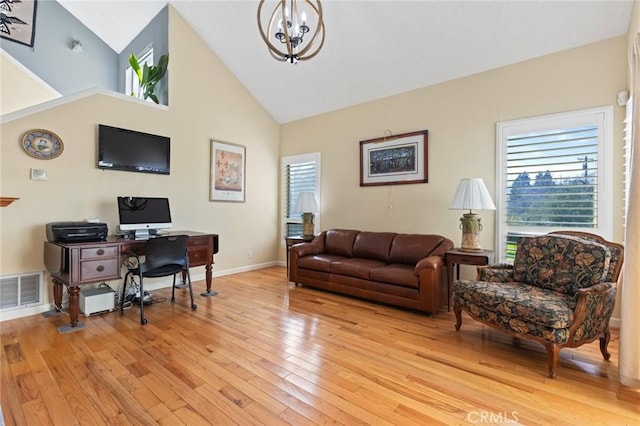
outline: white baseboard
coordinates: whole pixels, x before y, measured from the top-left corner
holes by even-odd
[[[610,328],[614,328],[619,330],[621,322],[620,318],[618,318],[612,317],[610,320]]]
[[[34,306],[17,309],[14,309],[3,312],[0,313],[0,322],[34,315],[49,311],[54,309],[53,303],[51,304]]]

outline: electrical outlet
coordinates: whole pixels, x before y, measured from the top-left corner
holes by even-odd
[[[251,250],[250,249],[247,253],[247,258],[249,258],[249,259],[253,258],[253,251]]]

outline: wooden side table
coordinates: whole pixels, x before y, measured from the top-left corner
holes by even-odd
[[[289,266],[289,251],[290,247],[296,244],[304,242],[309,242],[313,240],[314,236],[309,237],[301,236],[303,235],[299,235],[297,236],[291,236],[285,237],[286,253],[287,276],[288,276]]]
[[[448,311],[450,311],[450,307],[452,295],[453,271],[453,266],[456,265],[456,279],[459,279],[460,269],[460,264],[481,266],[488,265],[494,262],[495,252],[490,250],[474,251],[463,251],[457,248],[445,252],[445,262],[447,269],[447,284],[448,298],[447,303]]]

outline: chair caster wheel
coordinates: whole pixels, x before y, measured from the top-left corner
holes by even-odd
[[[149,321],[145,318],[141,320],[141,325],[146,325],[148,322]]]
[[[192,304],[191,307],[192,310],[196,310],[197,309],[197,305],[196,304]]]

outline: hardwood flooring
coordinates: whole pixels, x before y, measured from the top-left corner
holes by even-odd
[[[60,335],[56,328],[68,322],[66,314],[46,318],[40,315],[0,322],[3,349],[1,359],[1,403],[5,425],[147,425],[306,424],[387,425],[484,424],[560,425],[640,425],[640,391],[619,385],[617,367],[618,334],[615,330],[611,343],[612,361],[603,361],[596,342],[577,349],[562,349],[557,380],[548,379],[543,347],[506,336],[464,316],[461,332],[454,331],[454,314],[445,311],[430,316],[289,284],[282,266],[215,278],[213,287],[220,295],[210,298],[197,297],[198,311],[190,311],[186,290],[179,290],[176,303],[156,303],[144,310],[150,323],[140,326],[138,308],[86,318],[84,330]],[[154,290],[154,297],[170,297],[170,289]],[[197,282],[196,289],[203,290],[204,282]]]

